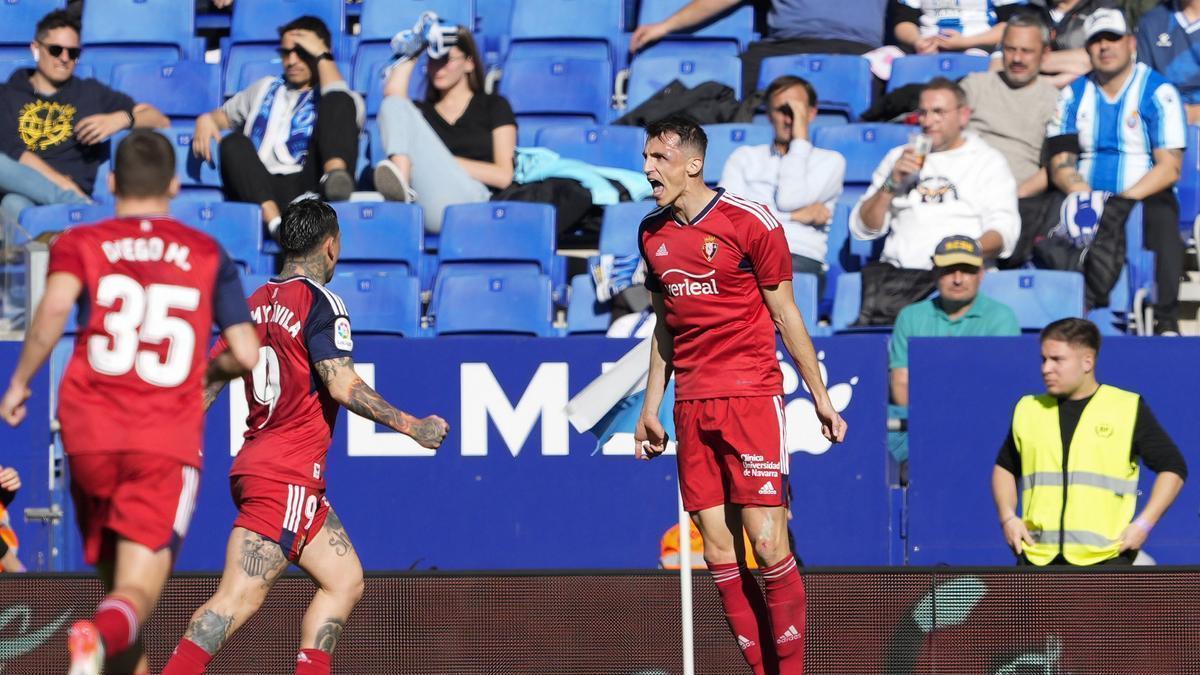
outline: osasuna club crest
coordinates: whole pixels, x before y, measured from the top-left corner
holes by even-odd
[[[708,262],[712,261],[716,254],[718,249],[718,244],[715,236],[707,236],[704,241],[702,249],[703,254]]]

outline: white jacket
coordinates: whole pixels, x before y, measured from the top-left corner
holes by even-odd
[[[978,239],[987,231],[996,231],[1003,240],[1002,258],[1011,255],[1020,234],[1016,182],[1004,157],[973,133],[964,132],[964,143],[956,149],[928,154],[917,180],[910,179],[893,198],[880,232],[872,232],[863,224],[860,213],[862,206],[884,183],[905,147],[892,148],[874,172],[871,186],[855,206],[850,217],[850,232],[858,239],[869,240],[888,235],[880,260],[902,268],[931,269],[933,251],[941,240],[951,235],[964,235]]]

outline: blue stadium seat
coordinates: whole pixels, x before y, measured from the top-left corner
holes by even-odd
[[[621,3],[608,0],[557,0],[551,8],[542,0],[513,0],[509,36],[511,43],[508,49],[507,59],[515,57],[598,59],[619,63],[624,56],[618,44],[623,24]]]
[[[708,139],[708,147],[705,160],[704,181],[710,185],[715,185],[720,179],[725,162],[735,149],[743,145],[759,145],[773,143],[774,132],[771,126],[756,124],[714,124],[704,126]]]
[[[471,271],[461,270],[446,276],[435,291],[431,310],[434,332],[439,335],[461,333],[512,333],[551,337],[554,333],[551,322],[552,300],[551,281],[547,276],[527,270],[481,267]]]
[[[526,264],[549,276],[555,267],[555,211],[551,205],[522,202],[490,202],[488,203],[455,205],[446,208],[439,240],[439,277],[447,266],[498,262]]]
[[[1177,189],[1180,211],[1180,225],[1182,230],[1188,234],[1194,236],[1193,226],[1200,211],[1200,126],[1188,125],[1186,137],[1187,144],[1185,149],[1181,171],[1181,176],[1177,184]]]
[[[222,41],[222,62],[225,68],[223,80],[224,93],[231,95],[238,90],[236,86],[245,64],[279,59],[275,51],[279,42],[278,28],[296,18],[306,15],[314,16],[323,20],[331,32],[333,44],[331,48],[336,57],[341,59],[350,41],[346,36],[345,7],[344,0],[254,0],[250,2],[234,2],[229,41]],[[282,69],[276,69],[273,75],[279,75]],[[349,74],[348,68],[342,73]]]
[[[685,55],[693,52],[694,48],[701,44],[717,46],[728,55],[737,56],[753,40],[754,26],[754,8],[748,3],[741,3],[733,8],[725,11],[697,27],[684,31],[671,34],[642,52],[643,56],[658,55]],[[639,26],[663,21],[678,10],[683,4],[677,0],[640,0],[637,21]]]
[[[819,286],[818,278],[815,274],[795,273],[793,277],[793,296],[803,318],[807,329],[810,334],[821,334],[823,327],[818,326],[819,308],[818,290]]]
[[[467,26],[473,30],[475,20],[472,0],[364,0],[359,24],[361,28],[353,61],[352,87],[359,92],[369,92],[369,79],[376,71],[378,64],[391,60],[392,52],[389,43],[394,34],[402,30],[410,29],[423,11],[434,11],[443,23]]]
[[[1023,269],[1015,270],[991,271],[985,274],[980,289],[987,296],[1007,305],[1016,313],[1019,324],[1024,331],[1039,331],[1052,321],[1070,317],[1082,318],[1084,314],[1084,281],[1082,273],[1053,270]]]
[[[146,63],[119,64],[113,68],[112,87],[128,95],[138,102],[151,104],[165,115],[173,119],[184,118],[193,119],[216,108],[221,102],[220,66],[196,61],[182,61],[168,64]]]
[[[550,124],[577,123],[603,124],[608,121],[612,88],[612,67],[609,61],[571,58],[555,59],[510,59],[505,62],[499,93],[507,98],[518,120],[519,144],[527,145],[535,141],[537,130]]]
[[[81,61],[90,64],[94,69],[97,79],[110,82],[112,68],[118,64],[136,62],[151,62],[164,63],[203,57],[203,42],[194,36],[194,3],[177,0],[88,0],[83,8],[81,41],[85,48]]]
[[[511,24],[513,0],[475,0],[475,26],[486,66],[491,67],[499,63],[503,48],[506,46]]]
[[[537,133],[536,145],[550,149],[563,157],[580,160],[596,166],[615,167],[641,172],[643,164],[642,154],[645,143],[645,133],[641,128],[629,126],[555,125],[541,128]]]
[[[845,183],[862,186],[869,186],[874,171],[892,148],[907,144],[909,134],[915,131],[916,127],[898,124],[856,123],[846,125],[822,127],[813,131],[813,145],[840,153],[846,160]]]
[[[173,123],[169,128],[156,130],[170,140],[176,151],[176,173],[181,182],[181,197],[211,201],[219,201],[223,199],[221,188],[221,178],[218,154],[213,147],[213,166],[193,154],[191,147],[194,131],[194,124],[186,123]],[[106,162],[97,176],[95,195],[102,197],[108,197],[105,182],[107,173],[112,167]],[[114,150],[129,132],[123,131],[113,136],[112,142]]]
[[[226,72],[222,79],[222,98],[227,99],[264,77],[280,77],[283,72],[282,60],[272,52],[258,59],[243,59],[236,67],[236,71],[226,65]]]
[[[597,302],[594,282],[589,274],[580,274],[571,278],[570,299],[567,310],[567,334],[605,334],[611,321],[611,304]]]
[[[273,272],[273,261],[271,256],[262,253],[263,235],[260,207],[256,204],[228,202],[206,202],[190,200],[173,200],[170,214],[179,221],[209,234],[224,246],[231,259],[249,273],[264,274]]]
[[[365,90],[365,108],[368,119],[373,119],[377,116],[384,98],[384,86],[387,82],[383,76],[383,70],[389,65],[385,60],[374,63],[374,70],[372,74],[364,79]],[[413,101],[420,101],[424,99],[427,85],[428,58],[422,54],[410,78],[408,90],[408,98]]]
[[[712,81],[728,85],[740,96],[741,88],[742,62],[736,55],[673,55],[662,56],[642,55],[633,60],[630,69],[626,107],[630,109],[635,108],[672,81],[677,79],[690,88],[708,81]]]
[[[343,300],[350,318],[353,332],[360,334],[366,333],[399,334],[408,337],[419,337],[423,335],[420,317],[420,293],[419,280],[414,277],[386,272],[365,270],[354,272],[337,272],[327,286]]]
[[[861,308],[862,287],[861,282],[861,274],[857,272],[841,273],[837,278],[831,318],[831,327],[835,333],[847,331],[857,319]]]
[[[245,296],[248,298],[259,288],[267,283],[274,276],[270,274],[256,274],[248,273],[241,269],[240,276]]]
[[[66,0],[7,0],[0,3],[0,63],[18,59],[26,59],[30,57],[29,44],[34,36],[36,24],[43,16],[51,11],[63,8]],[[6,75],[4,81],[8,80]]]
[[[908,84],[921,84],[929,81],[936,77],[943,77],[953,80],[958,80],[973,72],[987,71],[989,63],[989,57],[957,53],[938,53],[940,54],[908,55],[893,61],[891,77],[887,86],[888,93]]]
[[[864,57],[850,55],[803,54],[771,57],[763,59],[757,86],[761,90],[765,90],[773,80],[782,75],[794,75],[804,78],[814,87],[817,93],[819,110],[823,112],[835,112],[854,122],[871,105],[873,81],[869,63]]]
[[[371,271],[386,270],[395,275],[402,274],[418,277],[422,250],[423,222],[421,209],[418,205],[393,202],[340,202],[331,204],[338,216],[341,234],[341,255],[338,265],[338,271]]]
[[[599,253],[620,256],[634,255],[639,252],[637,237],[640,223],[646,215],[657,208],[654,202],[644,201],[642,202],[622,202],[605,207],[599,239]]]
[[[112,204],[69,205],[67,204],[28,207],[20,213],[19,223],[24,235],[18,231],[18,240],[7,243],[18,244],[36,237],[45,232],[60,231],[72,226],[99,221],[114,216],[114,208]]]

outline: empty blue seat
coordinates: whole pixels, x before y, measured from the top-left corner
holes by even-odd
[[[471,271],[461,270],[445,276],[435,291],[431,311],[434,331],[439,335],[459,333],[512,333],[545,336],[554,335],[551,321],[552,301],[551,281],[547,276],[527,270],[481,267]]]
[[[499,92],[507,98],[518,120],[519,143],[528,144],[535,141],[537,129],[555,124],[580,122],[594,124],[602,124],[608,121],[610,96],[612,89],[612,65],[606,60],[574,59],[508,59],[505,64]]]
[[[594,282],[590,275],[582,274],[572,277],[571,282],[570,299],[567,310],[567,333],[572,334],[605,334],[611,321],[611,304],[597,302]]]
[[[937,77],[944,77],[951,80],[958,80],[973,72],[987,71],[990,61],[988,57],[956,53],[938,53],[940,54],[911,55],[893,60],[891,76],[887,86],[889,92],[909,84],[923,84]]]
[[[385,268],[395,274],[418,276],[422,250],[423,222],[421,209],[418,205],[393,202],[340,202],[331,204],[338,216],[341,235],[341,254],[338,266],[338,271],[371,271]]]
[[[685,55],[698,44],[710,43],[728,49],[728,55],[737,56],[753,40],[754,28],[754,9],[748,2],[740,4],[691,29],[670,34],[659,42],[643,51],[643,55]],[[683,5],[677,0],[639,0],[638,26],[661,22],[676,12]]]
[[[214,143],[212,165],[194,155],[191,146],[194,135],[194,124],[182,123],[173,123],[169,128],[155,130],[168,138],[176,151],[176,174],[181,183],[182,195],[213,201],[220,201],[223,197],[218,153]],[[123,138],[128,135],[128,130],[115,135],[112,140],[114,150]],[[102,175],[97,175],[97,194],[106,195],[106,188],[102,188]],[[106,165],[101,171],[106,171],[110,168]]]
[[[350,316],[352,331],[359,334],[367,333],[398,334],[407,337],[419,337],[423,334],[420,318],[420,291],[418,279],[407,275],[378,271],[337,272],[327,286],[342,299]]]
[[[735,149],[743,145],[759,145],[773,143],[774,132],[771,126],[754,124],[712,124],[703,127],[708,137],[708,145],[704,168],[704,181],[712,186],[719,182],[725,162]]]
[[[29,44],[34,37],[36,24],[46,14],[54,10],[63,8],[65,0],[7,0],[0,3],[0,62],[6,63],[18,59],[26,59],[30,57]],[[7,81],[7,73],[2,80]]]
[[[551,149],[562,157],[580,160],[596,166],[616,167],[641,172],[643,164],[642,154],[645,143],[645,132],[639,127],[626,126],[564,125],[545,126],[538,131],[536,145]]]
[[[850,328],[857,319],[860,312],[862,291],[861,274],[857,272],[848,272],[840,274],[837,278],[831,318],[831,326],[834,332],[842,332]]]
[[[242,269],[240,269],[240,276],[245,296],[248,298],[259,288],[264,285],[274,277],[270,274],[257,274],[249,273]]]
[[[220,66],[196,61],[182,61],[168,64],[146,63],[119,64],[113,68],[112,88],[128,95],[139,103],[148,103],[170,118],[195,118],[216,108],[221,102]]]
[[[657,208],[655,202],[623,202],[605,207],[599,239],[599,253],[620,256],[625,256],[639,253],[639,246],[637,238],[640,224],[646,215]]]
[[[77,205],[58,204],[58,205],[37,206],[24,209],[19,216],[20,227],[25,233],[17,232],[18,240],[8,243],[17,244],[32,239],[45,232],[61,231],[76,225],[91,223],[110,218],[115,214],[113,204],[99,204]]]
[[[818,292],[819,286],[818,278],[815,274],[797,273],[793,275],[793,295],[798,308],[804,320],[806,327],[810,334],[819,334],[818,330],[819,304]]]
[[[846,170],[844,182],[850,184],[869,185],[874,172],[889,151],[908,142],[908,135],[919,129],[912,126],[897,124],[863,123],[821,127],[813,131],[813,142],[815,146],[839,152],[846,160]]]
[[[558,0],[550,7],[542,0],[513,0],[509,36],[511,43],[509,47],[508,59],[520,54],[523,58],[534,57],[601,59],[616,61],[623,57],[616,45],[623,26],[621,3],[608,0]]]
[[[735,55],[671,55],[663,56],[643,55],[633,59],[630,69],[626,107],[635,108],[672,81],[677,79],[690,88],[709,81],[727,84],[740,96],[742,68],[741,60]]]
[[[773,80],[782,75],[796,75],[809,82],[817,92],[819,110],[840,113],[853,122],[871,105],[873,81],[869,63],[864,57],[850,55],[801,54],[770,57],[763,60],[757,85],[759,90],[765,90]]]
[[[179,221],[209,234],[224,246],[231,259],[249,273],[263,274],[273,272],[272,257],[262,253],[263,235],[260,207],[256,204],[228,202],[205,202],[190,200],[174,200],[171,205],[171,215]]]
[[[377,116],[384,98],[384,88],[386,81],[382,71],[389,65],[385,59],[374,63],[372,74],[364,79],[363,84],[366,88],[365,107],[367,117],[372,120]],[[415,102],[424,100],[427,84],[428,58],[422,53],[411,75],[407,92],[409,99]]]
[[[136,62],[153,62],[164,63],[203,57],[203,42],[194,37],[194,4],[179,0],[89,0],[83,8],[81,41],[84,46],[82,61],[93,66],[97,79],[110,82],[112,68],[118,64]]]
[[[1052,270],[1023,269],[1017,270],[991,271],[984,275],[980,291],[989,297],[1007,305],[1015,312],[1020,326],[1024,331],[1039,331],[1048,324],[1056,320],[1069,317],[1082,318],[1084,314],[1084,279],[1082,274],[1076,272]]]
[[[528,264],[535,267],[543,274],[550,275],[554,267],[555,249],[555,211],[551,205],[523,202],[491,202],[487,203],[454,205],[446,208],[439,243],[439,276],[447,265],[500,262]]]
[[[1186,139],[1187,144],[1184,154],[1180,178],[1177,184],[1181,230],[1194,235],[1193,224],[1200,213],[1200,126],[1188,125]]]

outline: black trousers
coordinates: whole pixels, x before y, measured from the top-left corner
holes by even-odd
[[[1179,227],[1179,204],[1172,189],[1168,189],[1143,199],[1143,217],[1144,247],[1155,253],[1155,278],[1157,289],[1157,297],[1154,306],[1156,322],[1175,323],[1178,319],[1179,290],[1181,278],[1184,272],[1185,250]]]
[[[847,40],[829,39],[793,39],[791,40],[765,40],[751,43],[742,55],[743,94],[742,99],[746,98],[756,90],[762,60],[768,57],[786,55],[810,53],[815,54],[842,54],[861,55],[873,49],[868,45]]]
[[[332,92],[321,97],[317,105],[317,119],[306,158],[301,171],[291,174],[271,174],[258,156],[258,150],[244,133],[236,132],[225,137],[220,143],[219,150],[223,188],[227,200],[259,204],[273,200],[281,210],[304,191],[317,191],[325,162],[331,159],[342,159],[352,174],[356,166],[358,147],[358,131],[354,100],[345,92]]]

